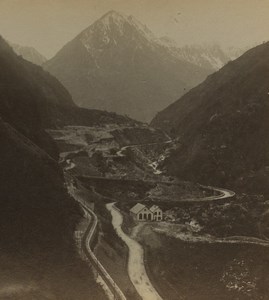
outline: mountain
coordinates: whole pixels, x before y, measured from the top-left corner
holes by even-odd
[[[0,113],[6,121],[12,124],[12,126],[19,130],[25,135],[42,147],[42,139],[44,139],[44,133],[40,134],[41,128],[52,128],[67,125],[80,125],[89,126],[100,123],[104,124],[109,123],[115,123],[119,124],[126,123],[134,123],[134,121],[126,117],[111,113],[95,110],[89,110],[77,107],[74,103],[71,96],[58,80],[40,67],[31,63],[16,55],[8,44],[0,37],[0,64],[1,70],[5,70],[5,72],[1,72],[0,76],[1,84],[0,89],[1,93],[0,98]],[[34,90],[34,92],[28,92]]]
[[[269,72],[269,43],[265,43],[248,51],[239,58],[225,65],[222,69],[210,76],[201,84],[189,92],[157,115],[152,122],[153,126],[162,128],[178,139],[178,147],[165,162],[167,169],[181,177],[209,184],[233,186],[247,190],[268,193],[269,139],[268,130],[269,104],[268,99],[269,88],[268,84]]]
[[[24,59],[29,61],[37,65],[41,65],[43,64],[47,61],[46,57],[45,57],[36,50],[35,48],[27,46],[22,46],[17,44],[11,43],[10,44],[11,46],[16,53],[16,54],[21,55]]]
[[[71,97],[64,87],[59,82],[59,81],[46,72],[40,67],[33,64],[16,55],[10,46],[0,37],[0,67],[2,71],[0,75],[0,80],[1,84],[0,89],[1,93],[0,98],[0,113],[3,119],[42,148],[44,148],[53,156],[52,152],[55,153],[55,149],[48,149],[51,144],[46,142],[50,139],[42,130],[50,117],[50,111],[55,110],[61,106],[75,107]]]
[[[57,162],[58,156],[57,149],[52,139],[45,131],[42,118],[46,114],[45,109],[54,105],[66,105],[66,107],[74,107],[70,96],[57,80],[37,66],[16,55],[8,44],[0,36],[0,138],[1,142],[0,153],[0,206],[0,231],[1,239],[0,274],[1,280],[0,299],[37,299],[41,300],[76,299],[83,300],[88,298],[89,292],[95,297],[98,292],[94,280],[89,274],[88,268],[77,256],[73,235],[76,227],[81,218],[82,213],[76,203],[67,193],[62,172]]]
[[[101,109],[129,115],[133,118],[143,121],[149,121],[160,110],[206,78],[210,71],[201,67],[179,59],[170,53],[169,49],[162,45],[149,29],[131,16],[124,16],[114,11],[110,11],[82,32],[65,46],[50,60],[44,64],[44,68],[59,79],[71,93],[76,104],[83,107]]]
[[[188,45],[181,47],[173,40],[168,37],[160,37],[160,43],[165,46],[170,50],[171,54],[180,59],[191,63],[201,67],[208,70],[212,73],[218,70],[230,61],[235,59],[242,55],[247,49],[245,50],[239,48],[229,47],[226,49],[222,49],[218,44],[208,45]]]

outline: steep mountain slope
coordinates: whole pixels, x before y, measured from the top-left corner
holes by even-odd
[[[41,65],[44,64],[47,60],[43,55],[38,52],[35,48],[27,46],[22,46],[17,44],[11,43],[10,44],[11,46],[16,53],[17,55],[21,55],[24,59],[29,61],[37,65]]]
[[[179,138],[179,145],[177,150],[173,152],[166,162],[167,168],[181,177],[199,181],[205,183],[240,186],[245,189],[268,193],[269,140],[268,129],[269,105],[268,99],[269,57],[269,43],[265,43],[250,50],[236,60],[229,63],[218,72],[210,76],[202,84],[195,88],[156,116],[152,122],[153,126],[162,128]]]
[[[0,79],[0,113],[4,120],[8,122],[17,129],[40,146],[46,149],[52,156],[53,149],[48,149],[51,144],[47,142],[49,138],[42,132],[43,124],[48,118],[48,111],[53,110],[60,106],[75,107],[71,97],[63,86],[53,77],[49,74],[45,72],[39,67],[19,57],[13,52],[11,47],[0,37],[0,66],[1,70]]]
[[[234,60],[238,58],[239,57],[248,50],[257,46],[258,46],[258,42],[257,44],[254,44],[251,46],[240,48],[230,46],[226,47],[223,51],[228,55],[226,56],[229,56],[231,60]]]
[[[44,131],[40,111],[50,103],[63,103],[67,102],[67,106],[73,106],[71,98],[57,80],[42,71],[42,69],[31,64],[16,56],[8,44],[0,37],[0,139],[1,143],[0,152],[0,233],[1,237],[0,274],[1,282],[0,299],[36,299],[40,300],[77,299],[89,299],[88,295],[92,293],[92,298],[96,300],[99,292],[85,265],[78,259],[75,248],[73,235],[75,228],[81,217],[81,212],[74,200],[70,198],[64,185],[63,175],[55,158],[59,157],[53,141]]]
[[[148,121],[154,116],[156,112],[162,109],[189,89],[199,83],[209,74],[208,70],[179,59],[170,53],[166,46],[161,45],[156,37],[151,33],[147,27],[141,24],[131,16],[127,17],[112,11],[105,15],[81,33],[59,51],[54,58],[45,63],[44,67],[61,81],[71,93],[75,102],[79,105],[85,107],[103,109],[129,115],[139,120]]]

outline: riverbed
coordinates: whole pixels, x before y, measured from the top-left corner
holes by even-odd
[[[121,227],[123,221],[123,217],[121,213],[114,206],[114,202],[106,205],[107,209],[109,210],[112,216],[112,224],[118,236],[125,242],[128,247],[129,251],[128,268],[128,272],[130,279],[135,287],[137,291],[143,300],[162,300],[162,299],[156,290],[153,286],[146,272],[144,261],[144,254],[143,247],[136,241],[132,239],[127,235],[123,231]]]

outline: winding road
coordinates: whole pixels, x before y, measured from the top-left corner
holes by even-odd
[[[117,234],[126,244],[129,250],[128,265],[128,273],[131,281],[139,294],[143,300],[163,300],[152,284],[147,274],[144,263],[144,251],[142,246],[123,232],[121,226],[123,222],[123,217],[118,209],[114,206],[114,202],[106,205],[112,216],[112,224]],[[73,189],[72,196],[80,203],[90,220],[88,227],[83,236],[82,243],[82,250],[92,266],[97,270],[107,289],[109,289],[114,298],[120,300],[127,300],[123,293],[99,261],[91,249],[91,247],[97,228],[98,220],[95,214],[81,198],[77,199]],[[221,199],[225,199],[234,197],[235,193],[231,191],[223,189],[207,186],[200,186],[206,189],[214,191],[218,195],[202,198],[192,199],[188,200],[189,202],[193,201],[197,202],[210,201],[215,201]],[[131,145],[123,147],[117,153],[118,156],[124,156],[123,152],[127,149],[132,147],[143,146],[141,145]],[[71,171],[75,166],[71,159],[68,159],[65,171]],[[114,178],[108,178],[93,176],[88,177],[103,180],[117,180],[124,181],[124,179]],[[167,182],[160,180],[160,183],[174,184],[167,180]],[[157,165],[151,166],[157,174]],[[145,182],[159,182],[156,180],[145,180]],[[128,179],[128,181],[141,181],[136,179]],[[165,142],[166,143],[170,143],[170,141]],[[152,145],[156,145],[156,143],[151,144]]]
[[[131,281],[139,294],[143,300],[163,300],[152,284],[147,274],[144,263],[144,250],[142,246],[123,232],[121,226],[123,222],[123,217],[119,210],[114,206],[114,202],[106,205],[112,216],[112,224],[119,237],[125,242],[129,249],[128,266],[128,273]],[[82,250],[92,266],[98,271],[99,275],[106,286],[106,289],[110,289],[110,294],[113,295],[114,299],[123,300],[127,300],[123,293],[96,257],[91,248],[97,230],[98,218],[83,199],[77,198],[74,192],[74,188],[73,186],[71,193],[74,198],[78,201],[86,213],[90,221],[86,231],[83,236],[82,243]],[[221,199],[225,199],[234,197],[235,193],[228,190],[218,188],[201,186],[202,187],[213,191],[217,193],[217,195],[203,198],[188,200],[191,201],[199,202],[208,201],[215,201]],[[158,143],[150,143],[152,144],[131,145],[122,147],[117,153],[118,157],[123,157],[125,149],[136,147],[147,145],[147,146],[160,144]],[[70,171],[76,166],[71,159],[66,160],[67,165],[64,171]],[[114,178],[108,178],[91,176],[90,178],[105,180],[119,180],[124,181],[124,179]],[[158,171],[158,164],[156,163],[151,165],[155,174],[161,174]],[[156,183],[159,180],[148,180],[147,182],[152,182]],[[173,183],[169,181],[165,182],[161,180],[159,182],[173,184]],[[161,144],[167,144],[173,141],[169,140]],[[142,181],[135,179],[127,179],[130,181]]]
[[[168,144],[173,142],[173,140],[171,139],[168,140],[163,142],[150,143],[140,144],[135,144],[124,146],[118,151],[117,152],[116,154],[120,157],[124,157],[126,155],[123,152],[128,149],[131,148],[146,146],[150,146],[164,144]]]
[[[227,199],[235,197],[236,194],[233,191],[221,188],[209,186],[206,186],[200,185],[202,188],[218,193],[218,195],[209,196],[209,197],[200,198],[196,198],[188,200],[186,201],[191,202],[200,202],[215,201],[220,200]]]
[[[114,206],[114,202],[106,205],[112,216],[112,224],[119,237],[125,242],[129,249],[128,266],[128,272],[130,279],[143,300],[163,300],[150,281],[145,268],[144,261],[144,251],[142,246],[136,241],[124,233],[121,227],[123,222],[123,217],[119,210]],[[70,194],[79,202],[85,213],[89,221],[89,223],[83,235],[81,248],[89,263],[98,273],[98,277],[101,278],[103,283],[110,292],[108,296],[111,299],[124,300],[128,300],[95,255],[92,249],[93,242],[97,233],[98,218],[88,205],[83,199],[76,197],[73,187],[73,193]],[[190,242],[224,243],[235,244],[252,244],[269,247],[269,242],[261,239],[244,237],[239,236],[224,238],[207,239],[204,235]],[[213,191],[217,194],[212,196],[200,198],[186,199],[189,202],[207,202],[233,198],[235,193],[226,189],[208,186],[201,186],[202,188]],[[129,148],[133,148],[138,147],[172,143],[173,141],[168,137],[167,141],[159,143],[153,143],[132,145],[124,146],[117,152],[117,156],[121,157],[125,156],[125,151]],[[76,166],[72,159],[67,159],[66,162],[65,172],[70,171]],[[158,169],[158,161],[150,163],[155,175],[162,174]],[[175,184],[172,182],[159,180],[142,180],[145,182]],[[124,179],[114,178],[108,178],[91,176],[90,178],[95,178],[105,180],[119,180],[124,182]],[[133,181],[142,181],[140,180],[134,179]],[[106,196],[106,201],[109,200]],[[129,181],[133,179],[128,179]]]

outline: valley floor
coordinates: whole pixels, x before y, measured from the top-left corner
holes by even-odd
[[[266,234],[266,223],[262,217],[267,208],[258,196],[254,203],[252,197],[244,196],[237,196],[231,191],[202,186],[187,182],[181,182],[167,175],[158,167],[173,148],[173,142],[160,134],[158,143],[153,143],[157,132],[147,144],[142,136],[139,142],[139,129],[135,128],[118,128],[114,126],[91,128],[73,127],[51,132],[62,151],[61,162],[66,171],[73,176],[75,189],[87,191],[87,201],[93,202],[99,223],[99,238],[96,249],[96,254],[114,279],[130,299],[170,299],[210,300],[215,299],[225,300],[236,299],[266,299],[268,243],[260,233]],[[136,223],[129,217],[129,209],[137,202],[159,205],[164,210],[165,220],[160,223]],[[134,143],[129,136],[133,134],[137,135]],[[116,202],[117,209],[110,203]],[[259,252],[259,258],[254,254]]]

